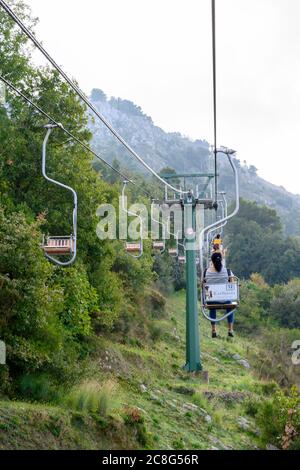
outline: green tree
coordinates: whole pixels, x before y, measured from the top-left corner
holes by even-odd
[[[285,327],[292,328],[300,328],[300,319],[299,315],[300,307],[300,279],[296,279],[290,281],[287,285],[278,287],[275,290],[275,294],[271,303],[270,308],[271,315],[275,318],[280,325]]]
[[[122,243],[115,241],[102,241],[97,238],[96,228],[99,221],[95,211],[101,203],[110,203],[118,208],[120,185],[110,170],[99,172],[94,169],[91,154],[68,138],[60,129],[54,129],[49,141],[47,167],[50,176],[73,187],[78,192],[78,262],[68,270],[55,267],[46,260],[41,248],[42,232],[54,235],[69,235],[72,227],[72,199],[66,191],[44,180],[41,173],[41,150],[47,121],[19,97],[7,89],[7,105],[0,107],[0,239],[0,335],[7,342],[9,358],[7,371],[10,378],[16,378],[25,373],[36,373],[41,370],[58,375],[69,374],[76,370],[78,359],[85,354],[90,336],[100,329],[113,328],[125,310],[133,315],[145,295],[145,286],[154,281],[150,244],[145,244],[145,257],[139,262],[127,256]],[[0,70],[19,88],[43,109],[86,144],[90,144],[91,134],[87,128],[88,120],[86,109],[68,85],[63,82],[57,72],[47,68],[35,68],[30,61],[30,52],[26,38],[2,10],[0,10]],[[12,1],[12,5],[17,14],[32,28],[36,22],[30,18],[30,10],[20,1]],[[140,190],[134,188],[131,197],[140,198]]]
[[[71,337],[60,320],[61,306],[64,300],[63,290],[59,285],[53,286],[51,282],[54,267],[46,261],[40,248],[41,234],[39,230],[40,222],[27,223],[22,213],[7,214],[0,207],[0,286],[1,290],[0,303],[0,336],[6,341],[8,352],[8,368],[12,376],[29,371],[62,368],[62,362],[67,362],[76,349]]]
[[[242,278],[249,279],[252,273],[260,273],[266,280],[269,284],[284,283],[300,274],[300,246],[298,238],[285,238],[279,218],[275,211],[264,206],[260,206],[255,203],[241,200],[241,208],[238,216],[229,222],[226,228],[226,234],[225,243],[227,243],[229,250],[228,264],[237,275]]]

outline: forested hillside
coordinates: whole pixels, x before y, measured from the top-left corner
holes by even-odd
[[[8,366],[0,369],[2,390],[14,394],[18,390],[28,373],[52,374],[54,380],[70,379],[78,373],[77,361],[88,354],[87,342],[95,329],[110,328],[120,321],[121,315],[137,314],[152,292],[146,288],[154,278],[150,253],[145,250],[145,255],[138,264],[124,254],[123,244],[117,241],[101,242],[96,235],[97,218],[96,213],[97,207],[103,202],[118,203],[119,185],[106,182],[93,168],[90,154],[68,139],[58,129],[53,134],[49,148],[49,171],[53,177],[77,189],[79,203],[78,236],[78,258],[75,266],[67,270],[59,269],[47,261],[41,249],[42,234],[67,235],[71,232],[72,201],[65,191],[47,183],[41,176],[41,150],[47,121],[15,94],[7,90],[7,104],[0,107],[0,152],[1,156],[0,179],[0,284],[1,288],[0,307],[0,336],[6,339],[8,350]],[[54,72],[48,69],[36,69],[30,64],[26,39],[1,10],[0,15],[0,67],[2,74],[52,116],[88,145],[91,136],[87,129],[87,119],[85,110],[76,97]],[[12,2],[20,15],[29,24],[33,24],[22,2]]]
[[[145,115],[140,107],[129,101],[118,98],[107,98],[103,91],[94,88],[91,95],[92,102],[104,116],[126,139],[135,150],[158,172],[165,167],[174,168],[178,173],[187,172],[211,171],[213,166],[209,153],[209,143],[200,139],[193,141],[179,133],[167,133],[153,123],[151,117]],[[240,160],[235,160],[238,166],[241,192],[241,196],[245,199],[250,200],[277,210],[282,219],[286,233],[300,235],[300,195],[293,195],[281,187],[276,186],[264,180],[257,175],[257,169],[250,163],[243,162],[243,156],[239,155]],[[118,160],[121,165],[143,173],[143,167],[131,157],[127,153],[101,123],[97,121],[89,125],[93,135],[93,147],[110,161]],[[232,185],[232,172],[225,157],[220,155],[219,159],[220,165],[220,188],[225,189],[230,197],[234,195]],[[201,137],[201,129],[199,129],[199,137]]]
[[[7,86],[6,102],[0,105],[0,340],[5,342],[7,350],[6,364],[0,364],[0,449],[262,449],[267,448],[300,449],[300,428],[299,367],[291,363],[292,343],[298,339],[300,290],[299,285],[299,239],[287,236],[274,209],[241,200],[241,214],[228,225],[229,264],[241,280],[241,306],[237,317],[235,338],[227,338],[222,327],[219,339],[212,340],[209,324],[201,318],[200,325],[203,368],[209,369],[210,381],[203,382],[201,376],[184,372],[185,348],[185,266],[167,254],[154,254],[149,240],[145,241],[144,253],[140,259],[134,259],[125,252],[124,241],[98,239],[96,232],[98,222],[97,209],[103,202],[118,207],[122,186],[119,176],[101,162],[96,165],[88,149],[93,137],[87,111],[75,94],[50,67],[38,68],[31,63],[31,50],[26,38],[0,8],[0,70],[2,75],[85,144],[84,148],[65,135],[59,127],[52,132],[48,147],[48,174],[73,188],[78,192],[78,256],[75,264],[67,268],[58,267],[47,260],[41,246],[44,234],[69,235],[72,225],[72,199],[65,190],[51,184],[42,177],[41,156],[46,119]],[[113,124],[127,116],[125,136],[139,151],[146,148],[140,137],[144,121],[153,133],[146,157],[159,168],[168,164],[178,169],[183,150],[190,163],[184,168],[207,169],[210,163],[206,161],[208,144],[200,141],[194,144],[178,135],[168,135],[153,126],[152,121],[131,103],[115,100],[108,101],[100,91],[93,91],[93,98],[105,113],[114,108]],[[118,159],[139,185],[127,187],[129,202],[142,202],[149,208],[150,202],[142,190],[161,195],[158,185],[129,168],[113,142],[100,135],[104,143],[94,143],[110,161]],[[34,29],[35,22],[23,1],[11,0],[10,4],[25,23]],[[152,151],[155,145],[161,150],[160,158]]]
[[[298,236],[285,236],[280,218],[275,210],[249,201],[241,200],[240,210],[238,215],[227,224],[226,231],[226,245],[228,248],[229,261],[232,268],[241,277],[247,279],[254,273],[260,273],[269,284],[279,284],[288,282],[292,279],[300,277],[300,240]]]

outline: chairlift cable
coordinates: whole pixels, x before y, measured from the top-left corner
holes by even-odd
[[[126,179],[130,183],[134,185],[145,193],[148,197],[152,197],[150,193],[140,186],[134,181],[114,167],[95,152],[87,145],[69,131],[59,123],[40,107],[31,100],[22,92],[16,88],[16,87],[0,74],[0,79],[10,88],[22,98],[31,106],[36,109],[39,113],[43,115],[52,123],[56,125],[66,134],[73,140],[75,141],[96,158],[100,161],[107,166],[122,178],[122,180]]]
[[[213,103],[214,137],[214,158],[215,180],[215,204],[217,204],[218,194],[218,181],[217,160],[218,153],[217,148],[217,80],[216,76],[217,72],[216,61],[216,19],[215,0],[212,0],[212,49],[213,76]],[[216,208],[217,211],[217,205]]]

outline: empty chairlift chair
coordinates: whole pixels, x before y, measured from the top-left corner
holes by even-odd
[[[162,253],[165,251],[165,243],[162,241],[154,241],[152,244],[152,246],[153,250],[157,252]]]
[[[60,266],[69,266],[75,261],[77,253],[76,243],[77,245],[77,194],[74,189],[49,177],[46,172],[46,153],[47,145],[50,135],[55,128],[60,127],[57,125],[49,124],[44,127],[48,130],[47,131],[43,144],[42,161],[42,174],[47,181],[71,192],[73,196],[74,205],[73,210],[73,234],[68,236],[44,236],[42,247],[47,258],[54,263]],[[52,256],[71,256],[70,261],[61,261]]]
[[[128,182],[129,181],[124,181],[123,183],[122,198],[121,197],[122,203],[122,210],[130,216],[138,217],[140,220],[140,240],[137,242],[127,242],[125,245],[125,249],[126,253],[132,257],[137,259],[141,258],[144,252],[143,239],[143,221],[141,216],[135,213],[130,211],[126,208],[125,201],[126,195],[125,197],[125,192]]]
[[[170,235],[174,235],[174,236],[176,240],[176,248],[173,247],[169,248],[168,252],[171,257],[178,258],[179,256],[179,246],[181,246],[185,250],[184,243],[180,243],[178,239],[178,234],[176,235],[172,234],[169,230]]]
[[[142,252],[142,248],[140,243],[126,243],[126,252],[129,254],[138,255]]]
[[[166,246],[165,240],[166,238],[166,227],[164,223],[154,217],[153,210],[155,206],[154,205],[154,200],[152,200],[151,209],[151,220],[157,224],[162,226],[162,230],[163,238],[162,240],[156,240],[152,242],[152,250],[156,252],[162,254],[165,252]]]
[[[169,248],[168,252],[171,257],[176,257],[178,256],[178,252],[177,248]]]
[[[43,241],[43,249],[46,254],[51,255],[59,255],[64,256],[71,255],[74,251],[74,239],[72,235],[70,236],[60,237],[56,236],[50,237],[52,236],[44,236]]]

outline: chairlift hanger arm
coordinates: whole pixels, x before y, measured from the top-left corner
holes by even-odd
[[[213,176],[209,176],[206,178],[208,178],[206,182],[202,191],[202,193],[204,196],[207,189],[210,184],[210,183],[215,176],[214,174]]]
[[[211,0],[212,20],[212,55],[213,77],[213,109],[214,131],[214,156],[215,178],[215,202],[217,201],[218,189],[217,166],[217,153],[218,155],[217,148],[217,79],[216,74],[217,76],[216,55],[216,15],[215,0]],[[217,211],[217,204],[216,209]]]
[[[185,248],[184,244],[179,242],[179,238],[178,240],[179,235],[179,231],[178,230],[177,234],[171,232],[170,229],[170,216],[168,219],[166,224],[163,223],[154,219],[152,215],[152,205],[151,208],[151,216],[153,220],[157,223],[161,224],[164,228],[164,232],[167,233],[172,236],[176,239],[177,246],[177,250],[178,252],[178,247],[179,245]],[[168,202],[166,201],[161,201],[153,199],[153,203],[156,202],[161,203],[161,202],[166,204]],[[173,205],[175,201],[172,201]]]
[[[210,234],[214,232],[222,229],[227,225],[228,221],[226,218],[228,214],[228,207],[226,198],[224,193],[218,193],[222,196],[222,200],[219,200],[218,203],[220,203],[222,207],[222,216],[221,220],[226,220],[218,226],[207,231],[207,238],[208,239]]]
[[[204,317],[206,319],[211,322],[219,323],[220,322],[224,320],[236,312],[237,308],[235,308],[229,312],[225,314],[220,318],[218,318],[214,319],[207,315],[207,314],[203,306],[201,306],[201,310]],[[229,305],[225,308],[229,308],[231,306]]]
[[[209,226],[203,228],[200,234],[200,244],[199,248],[200,252],[200,258],[201,262],[200,263],[202,274],[202,276],[204,271],[203,268],[203,241],[204,235],[207,231],[216,227],[223,223],[228,221],[236,215],[239,211],[240,204],[239,203],[239,182],[237,169],[233,161],[232,157],[236,152],[232,150],[228,149],[222,147],[217,153],[222,153],[226,155],[234,174],[235,180],[235,208],[232,213],[228,215],[221,220],[209,225]]]
[[[160,251],[162,255],[165,251],[166,247],[166,226],[163,222],[159,222],[161,221],[155,219],[153,215],[153,206],[155,202],[154,198],[152,201],[151,208],[151,219],[156,223],[157,223],[162,226],[163,242],[163,249],[161,250]]]
[[[166,227],[168,234],[174,237],[175,240],[176,238],[176,249],[178,254],[179,252],[179,246],[183,247],[185,251],[185,244],[180,242],[179,241],[179,230],[176,234],[171,232],[170,230],[170,226],[169,221],[170,223],[170,218],[169,216],[168,221]]]
[[[137,217],[140,221],[140,252],[138,256],[131,254],[129,255],[136,259],[137,259],[141,258],[144,252],[143,237],[143,220],[140,214],[138,214],[129,210],[125,207],[125,197],[126,199],[125,193],[128,182],[129,181],[125,180],[123,181],[122,198],[122,210],[130,216]]]
[[[227,201],[225,197],[225,194],[227,193],[218,193],[222,196],[222,200],[219,201],[222,207],[222,215],[221,220],[226,220],[222,223],[221,224],[219,220],[220,225],[219,226],[215,228],[210,230],[209,233],[210,233],[221,230],[226,226],[228,222],[227,218],[228,212],[228,208]]]
[[[44,127],[48,130],[47,131],[46,136],[43,142],[43,150],[42,169],[42,173],[45,178],[45,179],[54,184],[68,190],[73,193],[74,201],[74,202],[77,207],[77,195],[74,189],[54,179],[49,177],[46,172],[46,149],[49,138],[52,132],[55,128],[62,128],[62,125],[50,124],[49,124]]]
[[[207,255],[208,257],[210,252],[209,248],[210,240],[210,235],[215,232],[222,230],[226,225],[228,222],[227,220],[221,224],[217,227],[210,229],[206,234],[206,247]],[[218,203],[220,203],[222,207],[222,219],[224,220],[227,216],[227,202],[225,198],[224,193],[220,193],[222,197],[222,200],[219,200]]]

